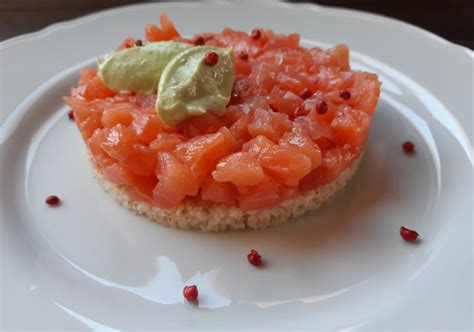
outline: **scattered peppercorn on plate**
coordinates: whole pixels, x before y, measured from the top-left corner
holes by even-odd
[[[405,23],[364,13],[307,5],[267,4],[137,4],[102,12],[2,42],[2,99],[0,193],[2,236],[2,329],[100,329],[245,328],[398,329],[469,328],[471,323],[472,235],[472,115],[467,96],[472,95],[472,52]],[[59,47],[72,51],[59,58],[51,52]],[[35,54],[34,61],[27,61],[23,54]],[[446,282],[454,272],[457,282]],[[430,60],[416,61],[414,54]]]

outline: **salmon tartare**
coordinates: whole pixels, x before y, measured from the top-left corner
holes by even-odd
[[[324,50],[318,47],[304,48],[297,33],[284,35],[259,27],[248,33],[225,28],[221,33],[199,33],[191,38],[182,37],[168,17],[160,15],[161,26],[146,25],[146,39],[126,38],[113,55],[98,61],[98,68],[82,68],[79,82],[64,99],[87,147],[94,172],[101,186],[125,207],[152,220],[172,227],[218,231],[229,229],[260,228],[282,223],[309,210],[315,209],[342,190],[356,170],[367,140],[371,120],[379,98],[381,84],[376,74],[350,69],[348,46],[340,45]],[[134,56],[160,58],[154,62],[133,60]],[[156,77],[149,74],[143,63],[153,66]],[[204,84],[212,78],[213,89],[195,84]],[[120,75],[116,70],[125,66],[130,70]],[[139,77],[129,82],[131,76]]]

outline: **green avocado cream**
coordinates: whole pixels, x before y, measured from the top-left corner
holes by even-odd
[[[184,50],[191,48],[192,46],[188,44],[170,41],[164,42],[153,42],[145,44],[144,46],[125,49],[115,52],[97,60],[98,70],[98,74],[100,78],[106,86],[115,91],[130,91],[145,94],[156,94],[159,79],[165,68],[172,58]]]
[[[143,46],[126,49],[110,54],[97,60],[99,76],[106,86],[115,91],[123,91],[136,92],[142,94],[157,94],[156,109],[159,116],[168,125],[173,126],[190,117],[203,114],[208,110],[220,115],[224,114],[227,105],[229,101],[234,80],[234,58],[232,49],[204,46],[194,46],[184,43],[167,41],[149,43]],[[218,56],[217,60],[208,65],[204,59],[209,52],[215,52]]]
[[[203,114],[208,110],[220,115],[224,114],[226,106],[229,102],[234,80],[234,58],[232,49],[204,46],[188,48],[174,57],[165,68],[159,80],[156,107],[159,116],[166,124],[173,126],[190,117]],[[217,52],[219,61],[213,65],[207,65],[203,58],[210,52]]]

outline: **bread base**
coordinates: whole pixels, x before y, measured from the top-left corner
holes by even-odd
[[[261,229],[284,223],[308,211],[319,208],[322,204],[327,202],[338,193],[342,191],[357,169],[361,158],[360,156],[333,181],[296,197],[283,202],[272,208],[258,211],[245,211],[239,208],[216,203],[198,201],[191,199],[186,199],[174,209],[162,209],[146,202],[132,200],[127,191],[127,187],[118,185],[106,179],[101,172],[94,168],[94,173],[101,187],[107,192],[120,204],[134,213],[142,215],[151,220],[170,227],[184,229],[197,229],[214,232],[232,229]]]

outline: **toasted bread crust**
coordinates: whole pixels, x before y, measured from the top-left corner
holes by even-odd
[[[272,208],[254,211],[245,211],[237,207],[228,206],[223,204],[205,202],[186,199],[176,207],[172,209],[162,209],[147,202],[133,200],[128,193],[127,187],[118,185],[106,179],[100,171],[94,169],[94,173],[101,187],[108,193],[120,204],[136,214],[142,215],[151,220],[170,227],[184,229],[197,229],[214,232],[232,229],[261,229],[284,223],[295,217],[303,214],[308,211],[319,208],[322,204],[327,202],[337,194],[343,190],[348,182],[357,170],[361,157],[359,157],[333,181],[324,185],[283,202]]]

